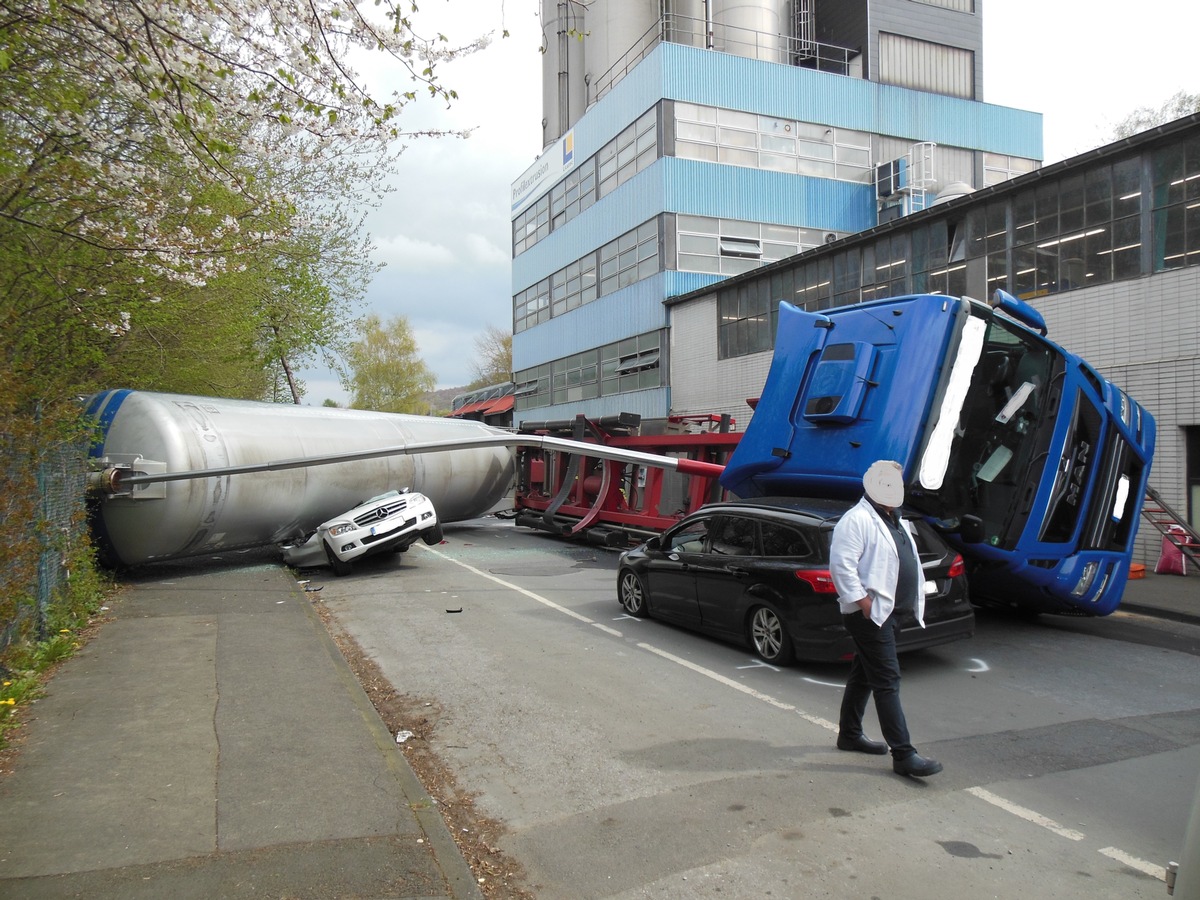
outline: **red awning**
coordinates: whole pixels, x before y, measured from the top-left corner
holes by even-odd
[[[451,412],[451,417],[459,417],[473,413],[480,412],[483,408],[487,406],[490,401],[479,401],[467,404]]]
[[[510,394],[488,402],[482,412],[486,415],[491,415],[503,413],[511,411],[514,405],[514,397]]]

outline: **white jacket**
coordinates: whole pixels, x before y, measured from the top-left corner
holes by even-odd
[[[860,612],[857,601],[868,595],[872,601],[870,619],[881,627],[894,610],[899,569],[899,560],[893,538],[886,524],[867,498],[863,498],[845,514],[836,525],[832,536],[830,566],[832,580],[837,590],[840,609],[844,613]],[[901,520],[917,561],[916,618],[924,629],[924,579],[910,521]]]

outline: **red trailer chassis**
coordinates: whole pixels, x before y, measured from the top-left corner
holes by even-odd
[[[723,498],[717,478],[741,436],[730,416],[675,416],[643,422],[637,415],[623,414],[591,421],[582,415],[570,420],[522,424],[519,433],[564,438],[614,448],[676,458],[678,466],[670,468],[589,456],[579,452],[531,446],[517,448],[517,478],[515,496],[516,524],[608,546],[633,544],[666,528],[705,503]]]

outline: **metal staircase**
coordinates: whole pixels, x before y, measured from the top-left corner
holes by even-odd
[[[1160,532],[1164,537],[1178,548],[1187,562],[1187,567],[1200,572],[1200,534],[1190,526],[1184,517],[1173,510],[1151,486],[1147,485],[1142,511],[1142,516]]]

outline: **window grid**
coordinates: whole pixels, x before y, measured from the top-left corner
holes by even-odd
[[[675,102],[675,153],[677,157],[717,162],[774,171],[856,182],[871,182],[874,176],[871,154],[871,138],[869,133],[817,124],[784,120],[737,111]]]
[[[665,367],[662,356],[663,336],[662,331],[653,331],[575,354],[515,373],[515,409],[522,410],[659,387],[663,384]]]
[[[658,105],[648,110],[593,156],[579,164],[544,196],[513,220],[512,229],[513,257],[518,256],[587,209],[598,200],[656,161],[660,153]]]
[[[1133,156],[1035,185],[995,201],[852,246],[833,255],[823,254],[747,284],[715,288],[719,358],[727,358],[771,350],[777,304],[784,299],[810,311],[915,292],[986,298],[998,286],[1024,299],[1142,276],[1144,249],[1153,271],[1200,264],[1200,136],[1152,152],[1143,172],[1144,157]],[[701,238],[680,225],[680,254],[689,240]],[[1144,217],[1145,196],[1154,198]],[[1150,234],[1144,234],[1144,220],[1150,223]]]

